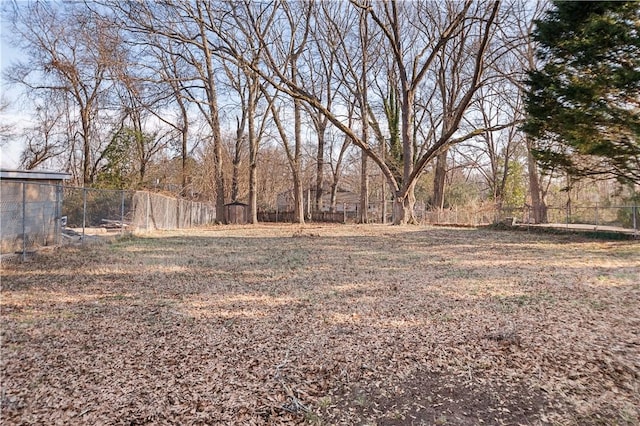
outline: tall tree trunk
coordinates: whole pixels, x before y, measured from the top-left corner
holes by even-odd
[[[382,175],[381,188],[380,198],[381,214],[381,223],[386,225],[387,215],[387,180],[386,176]],[[384,141],[382,141],[381,146],[381,156],[384,161],[385,155],[385,148]]]
[[[181,137],[181,192],[183,195],[187,185],[188,152],[188,136],[189,130],[188,115],[180,93],[179,89],[174,89],[174,96],[178,103],[181,114],[182,121],[182,125],[179,129]]]
[[[91,157],[90,130],[88,112],[86,109],[81,107],[81,112],[83,147],[83,186],[87,186],[92,183],[91,162],[92,164]]]
[[[240,167],[242,158],[241,154],[247,118],[247,113],[246,109],[243,109],[242,118],[237,120],[236,139],[235,138],[234,155],[232,161],[232,171],[231,194],[231,202],[238,202],[239,192],[239,183]]]
[[[367,154],[363,149],[361,152],[361,169],[360,202],[360,210],[359,219],[360,223],[368,223],[368,211],[369,199],[368,194],[369,186],[367,160]]]
[[[225,222],[224,206],[225,202],[225,183],[223,166],[222,143],[218,105],[217,102],[217,89],[215,79],[215,72],[213,62],[212,53],[210,49],[206,30],[204,27],[203,11],[201,9],[202,5],[197,4],[200,21],[200,37],[202,41],[202,52],[204,56],[206,75],[206,84],[205,89],[209,111],[208,121],[213,134],[214,170],[214,177],[216,196],[216,220],[219,224]]]
[[[314,206],[314,211],[321,211],[323,207],[322,202],[324,179],[324,154],[325,138],[326,124],[319,124],[318,133],[318,146],[316,160],[316,188]],[[322,117],[318,117],[325,123],[327,120]]]
[[[413,187],[411,180],[411,176],[414,166],[414,146],[412,138],[413,132],[412,122],[413,112],[414,92],[408,88],[409,84],[405,76],[401,77],[402,89],[401,121],[402,125],[401,131],[403,151],[403,174],[401,190],[396,199],[395,207],[394,224],[398,225],[402,225],[414,222],[413,211],[415,196],[408,196]]]
[[[294,217],[295,223],[304,224],[304,197],[301,179],[301,165],[302,143],[302,134],[301,111],[302,107],[301,100],[294,98],[294,138],[295,148],[293,165],[294,189],[294,198],[295,204]],[[296,67],[297,56],[293,59],[292,66],[292,79],[295,83],[297,79],[297,65]]]
[[[187,170],[188,148],[188,127],[185,125],[181,130],[181,191],[185,196],[184,192],[186,188],[187,184]]]
[[[368,111],[368,83],[367,79],[368,53],[368,45],[369,41],[368,32],[368,27],[365,13],[361,12],[359,24],[360,28],[360,37],[362,49],[362,57],[359,94],[360,103],[362,132],[362,141],[364,145],[368,145],[369,128]],[[360,205],[360,223],[368,223],[369,189],[367,162],[368,155],[365,150],[361,150],[361,172]]]
[[[234,157],[232,163],[233,168],[232,169],[231,195],[231,202],[238,202],[239,192],[239,178],[241,159],[241,155],[240,151],[241,147],[241,142],[237,140],[235,146],[235,150]]]
[[[255,133],[255,112],[257,99],[257,80],[256,76],[251,76],[248,98],[248,122],[249,156],[249,221],[253,224],[258,224],[257,213],[257,168],[258,146],[258,139]]]
[[[294,222],[301,224],[305,224],[304,217],[304,192],[302,184],[299,173],[294,173],[293,179],[294,201]]]
[[[445,150],[437,156],[435,171],[433,182],[433,188],[432,207],[436,209],[443,209],[444,205],[444,196],[446,180],[448,150]]]
[[[336,213],[337,209],[337,190],[338,184],[336,180],[334,180],[331,185],[330,200],[330,212],[332,213]]]
[[[541,189],[539,175],[537,165],[531,151],[532,145],[530,138],[527,138],[526,142],[527,144],[527,160],[529,183],[529,188],[531,196],[533,215],[535,223],[548,223],[547,211],[547,207],[544,199],[544,195]]]
[[[409,208],[407,196],[400,191],[396,191],[393,206],[393,221],[394,225],[402,225],[406,224],[409,217]]]
[[[257,161],[251,161],[249,169],[249,222],[253,224],[258,224],[257,211]]]

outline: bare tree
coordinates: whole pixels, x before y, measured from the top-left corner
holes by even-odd
[[[151,51],[150,55],[153,59],[147,68],[148,73],[143,74],[146,95],[143,102],[151,114],[163,123],[176,131],[179,139],[178,148],[180,154],[181,166],[180,182],[181,186],[181,193],[185,194],[188,183],[188,161],[190,151],[196,148],[197,144],[189,145],[190,128],[191,118],[189,114],[189,102],[186,92],[186,87],[191,81],[188,64],[181,53],[181,47],[176,41],[151,34],[146,34]],[[175,111],[175,114],[167,114],[167,111]]]
[[[522,97],[525,90],[524,83],[527,70],[535,69],[535,46],[531,36],[535,24],[534,21],[542,15],[548,5],[543,2],[529,2],[521,0],[512,0],[504,6],[506,11],[505,18],[502,23],[499,41],[506,51],[505,57],[501,60],[493,72],[500,76],[503,80],[514,87],[517,93],[505,100],[512,104],[513,117],[514,121],[519,122],[523,119]],[[545,200],[546,193],[549,187],[550,180],[544,183],[536,162],[532,154],[533,142],[526,136],[519,133],[511,136],[523,138],[527,153],[526,159],[533,216],[536,223],[543,223],[547,221],[547,208]]]
[[[333,90],[333,77],[336,58],[335,49],[323,42],[327,39],[324,34],[328,26],[324,20],[327,15],[327,8],[335,7],[337,3],[328,3],[324,2],[318,4],[319,8],[314,8],[311,18],[312,37],[316,40],[315,49],[311,48],[305,51],[304,60],[308,67],[308,90],[324,103],[326,109],[331,110],[337,91]],[[305,110],[310,119],[317,138],[315,181],[315,197],[312,210],[318,211],[322,210],[323,195],[324,187],[325,145],[329,121],[326,116],[305,104]]]
[[[107,2],[109,8],[120,17],[120,24],[137,34],[143,34],[165,39],[182,46],[179,54],[193,72],[189,85],[182,86],[187,99],[195,104],[208,125],[211,133],[213,160],[213,175],[216,197],[216,221],[224,222],[225,185],[222,150],[222,138],[216,74],[217,61],[215,55],[221,19],[221,14],[217,4],[206,2],[192,2],[185,0],[169,0],[161,3]]]
[[[479,90],[479,95],[473,109],[477,113],[472,117],[475,122],[468,125],[475,127],[483,127],[487,130],[472,141],[459,145],[453,154],[463,160],[457,162],[469,170],[474,170],[478,172],[486,184],[490,198],[498,209],[502,208],[504,202],[514,198],[506,192],[510,180],[514,178],[512,170],[522,158],[524,143],[522,135],[518,129],[521,101],[516,88],[503,78]]]
[[[475,14],[469,14],[472,2],[468,1],[453,13],[444,13],[445,25],[441,28],[430,26],[425,29],[418,43],[414,43],[414,51],[404,49],[400,30],[402,26],[409,28],[411,18],[434,16],[430,10],[432,4],[419,10],[405,8],[422,6],[418,3],[383,3],[379,9],[359,4],[370,16],[384,34],[385,39],[390,45],[401,73],[402,125],[404,160],[402,183],[398,181],[375,148],[361,139],[352,129],[348,128],[340,117],[327,109],[319,99],[308,92],[305,87],[283,70],[273,48],[284,35],[280,32],[260,33],[257,28],[253,29],[260,39],[264,62],[274,74],[267,73],[263,68],[253,66],[254,71],[271,85],[297,99],[302,100],[325,115],[339,129],[349,136],[355,145],[364,150],[381,169],[390,182],[396,194],[395,224],[406,223],[410,217],[411,205],[409,195],[425,166],[445,147],[468,139],[476,134],[457,135],[458,126],[477,89],[481,86],[487,48],[498,11],[498,3],[480,4],[473,9]],[[413,139],[413,103],[418,85],[430,69],[438,53],[460,29],[461,25],[473,24],[476,29],[473,33],[474,49],[469,52],[473,60],[470,66],[472,71],[463,96],[458,100],[450,125],[420,158],[414,160]],[[233,52],[241,61],[243,56]],[[458,3],[450,3],[453,8]]]
[[[484,70],[484,55],[492,32],[491,27],[499,10],[497,2],[488,8],[488,14],[480,7],[474,10],[475,14],[469,14],[472,4],[470,0],[461,5],[448,2],[444,4],[444,15],[435,13],[427,7],[421,9],[418,4],[410,4],[393,2],[383,3],[379,9],[371,7],[367,8],[373,20],[382,31],[391,50],[399,85],[401,120],[400,130],[402,143],[403,169],[401,186],[396,190],[395,217],[396,224],[412,219],[413,205],[415,198],[413,192],[416,180],[427,162],[447,148],[460,123],[476,91],[482,82],[481,77]],[[460,96],[456,96],[448,109],[443,111],[442,129],[440,136],[420,158],[416,158],[415,121],[414,121],[416,94],[427,75],[437,64],[438,59],[453,57],[450,52],[464,51],[467,56],[471,53],[470,44],[474,44],[478,49],[469,79],[460,90]],[[412,26],[418,31],[408,34],[405,30],[413,27],[407,23],[410,16],[425,17],[420,26]],[[407,35],[425,43],[407,43]],[[434,40],[427,38],[434,32],[439,34]]]
[[[280,14],[278,21],[281,25],[276,30],[289,34],[289,38],[279,37],[270,48],[268,53],[270,60],[269,64],[271,72],[283,76],[295,86],[302,85],[299,69],[299,62],[306,47],[309,36],[310,28],[311,3],[289,3],[281,0],[271,12]],[[292,174],[294,199],[294,220],[299,223],[304,223],[304,190],[302,180],[302,119],[303,107],[301,97],[291,96],[293,121],[293,136],[289,135],[282,120],[283,108],[289,107],[284,96],[291,94],[281,90],[276,86],[276,94],[271,94],[263,84],[260,89],[267,100],[275,124],[286,152]],[[264,40],[264,33],[273,29],[269,26],[270,21],[262,23],[255,20],[248,20],[247,24],[259,42],[261,52],[265,51]],[[247,58],[236,50],[235,46],[231,46],[230,53],[239,61],[263,78],[267,75],[267,71],[258,67],[255,61],[247,63]],[[275,100],[280,98],[280,102],[276,104]]]
[[[16,40],[23,49],[25,59],[12,65],[6,75],[10,82],[22,85],[34,96],[58,91],[60,95],[50,99],[58,99],[66,105],[77,118],[77,126],[72,139],[79,139],[81,147],[81,184],[91,184],[94,180],[104,142],[104,130],[100,121],[111,86],[109,71],[120,44],[119,34],[106,20],[97,18],[81,7],[72,4],[54,5],[43,3],[24,4],[14,6],[12,19]]]
[[[332,100],[325,108],[330,111],[333,104],[338,98],[342,101],[342,107],[348,110],[349,128],[353,129],[357,112],[361,141],[368,145],[370,140],[369,105],[369,79],[376,61],[372,60],[372,39],[369,35],[370,25],[369,18],[365,11],[355,8],[350,8],[347,4],[334,3],[328,7],[323,4],[322,13],[323,31],[318,32],[315,43],[319,52],[331,52],[330,71],[327,75],[327,93],[332,93]],[[360,199],[359,222],[364,223],[368,222],[369,188],[368,154],[363,149],[360,156]],[[329,119],[322,111],[315,109],[316,121],[324,123],[323,132],[329,123]],[[342,146],[346,149],[350,140],[347,136]],[[332,200],[335,199],[335,184],[332,190]],[[349,32],[353,28],[357,28],[357,31]],[[345,153],[342,149],[339,158]]]
[[[146,100],[142,97],[145,81],[139,78],[139,74],[130,65],[132,61],[123,58],[112,66],[112,73],[114,80],[114,90],[117,95],[117,107],[121,110],[119,127],[116,134],[129,140],[131,158],[134,162],[136,177],[133,187],[139,187],[144,184],[147,170],[155,155],[167,147],[169,141],[168,132],[157,129],[152,130],[147,122],[151,113]],[[114,137],[110,143],[118,138]]]
[[[536,223],[547,223],[547,207],[545,199],[546,193],[548,189],[549,181],[545,186],[542,182],[537,163],[533,156],[533,141],[527,136],[525,140],[527,149],[527,167],[529,179],[529,190],[531,198],[533,215]],[[542,15],[545,6],[539,2],[534,9],[529,12],[526,8],[527,1],[523,5],[519,8],[520,14],[516,19],[519,24],[519,35],[526,36],[527,44],[519,44],[520,48],[517,57],[526,60],[525,70],[535,69],[535,47],[531,36],[535,18]],[[512,81],[517,82],[522,96],[524,92],[524,88],[522,85],[523,78],[518,78]],[[524,20],[517,19],[521,16],[524,11]]]
[[[0,126],[0,147],[3,147],[10,139],[14,137],[14,124],[8,121],[4,121]],[[4,95],[0,95],[0,115],[5,113],[10,109],[10,104]]]
[[[22,167],[28,170],[39,167],[57,157],[64,151],[65,147],[64,138],[65,134],[60,132],[60,126],[64,119],[64,112],[56,111],[55,104],[50,107],[36,107],[34,117],[36,124],[25,133],[25,145],[21,154],[20,161]]]
[[[231,61],[234,57],[225,57],[227,64],[233,63],[238,72],[234,77],[227,73],[236,83],[232,83],[240,99],[241,114],[242,118],[240,122],[244,132],[236,134],[238,139],[246,135],[249,153],[248,159],[249,165],[249,195],[250,223],[257,223],[258,201],[258,160],[259,146],[265,132],[270,105],[266,106],[265,111],[259,113],[258,109],[264,88],[259,77],[249,66],[237,61]],[[273,23],[274,13],[265,13],[262,4],[246,0],[242,2],[228,4],[231,8],[230,14],[233,18],[235,36],[226,38],[228,44],[232,44],[235,50],[243,52],[250,63],[256,66],[260,59],[260,43],[252,32],[246,29],[251,27],[251,23],[259,28],[269,28]]]

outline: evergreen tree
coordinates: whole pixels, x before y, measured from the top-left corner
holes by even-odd
[[[555,1],[543,19],[537,21],[533,37],[539,43],[538,54],[542,69],[529,71],[526,107],[528,117],[523,129],[537,141],[534,154],[543,168],[565,172],[573,176],[612,175],[623,181],[640,182],[640,2],[631,1],[619,2],[596,1],[592,2]]]

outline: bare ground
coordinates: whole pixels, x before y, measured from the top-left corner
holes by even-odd
[[[186,232],[168,232],[96,245],[70,247],[42,252],[26,263],[3,262],[1,289],[1,369],[0,420],[5,424],[221,424],[504,425],[640,425],[640,243],[631,241],[593,241],[585,238],[487,230],[375,226],[266,226],[222,227]]]

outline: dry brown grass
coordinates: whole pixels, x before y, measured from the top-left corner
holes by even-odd
[[[70,247],[43,253],[26,263],[2,264],[1,419],[4,424],[263,424],[267,423],[464,425],[487,424],[640,424],[640,245],[636,242],[606,242],[563,236],[482,230],[376,226],[266,226],[222,227],[186,232],[170,232],[81,247]]]

